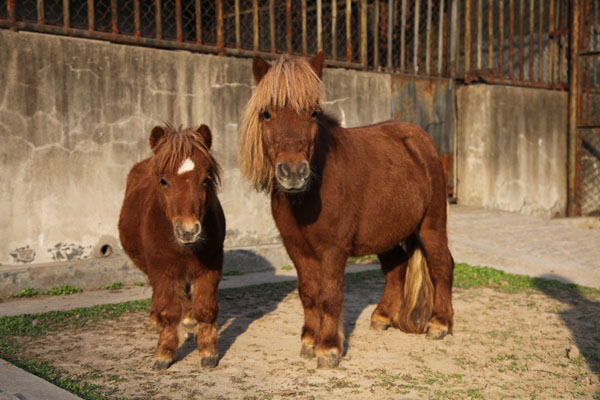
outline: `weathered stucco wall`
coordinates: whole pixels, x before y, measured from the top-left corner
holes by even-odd
[[[485,85],[474,85],[460,88],[457,92],[458,134],[457,162],[458,174],[458,199],[460,203],[542,216],[563,216],[566,211],[566,173],[567,92]]]
[[[0,30],[0,207],[0,263],[7,264],[74,260],[99,255],[102,245],[118,246],[117,222],[124,191],[126,174],[134,163],[150,155],[147,138],[152,127],[165,121],[186,125],[208,124],[213,131],[215,155],[224,171],[220,196],[227,218],[228,232],[226,244],[228,248],[254,248],[278,244],[278,236],[272,220],[268,198],[255,192],[239,173],[237,156],[239,119],[254,86],[249,60],[153,49],[30,33]],[[326,109],[337,115],[346,127],[390,119],[390,79],[388,75],[326,69],[324,78],[327,95]]]

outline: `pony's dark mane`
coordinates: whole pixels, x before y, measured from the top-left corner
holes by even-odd
[[[154,167],[158,173],[174,173],[187,158],[191,157],[194,150],[200,151],[198,152],[209,161],[210,167],[210,179],[216,190],[220,183],[221,168],[210,152],[208,147],[203,137],[198,133],[196,128],[189,128],[183,129],[180,127],[176,128],[168,123],[164,125],[165,131],[165,135],[160,138],[156,145],[155,154],[153,158]]]

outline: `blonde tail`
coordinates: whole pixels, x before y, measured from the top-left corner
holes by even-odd
[[[410,256],[407,267],[403,291],[403,297],[400,311],[394,316],[393,321],[394,325],[404,332],[411,333],[424,333],[427,329],[427,325],[432,313],[434,292],[433,284],[430,276],[426,258],[420,245],[416,240],[405,243],[408,247],[407,252]]]

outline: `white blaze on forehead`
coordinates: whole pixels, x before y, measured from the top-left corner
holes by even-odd
[[[189,158],[186,158],[186,159],[179,168],[178,170],[178,174],[182,174],[186,172],[191,171],[194,169],[195,165],[193,161]]]

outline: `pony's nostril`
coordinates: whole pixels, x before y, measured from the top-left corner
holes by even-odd
[[[199,222],[195,222],[193,226],[192,232],[190,232],[194,235],[197,235],[200,231],[200,226]]]
[[[177,224],[175,228],[175,232],[178,237],[182,237],[184,235],[184,231],[181,226],[182,225]]]
[[[308,164],[305,160],[300,166],[299,169],[298,174],[299,172],[300,177],[305,178],[307,178],[309,174],[308,172],[309,172]]]
[[[285,179],[289,177],[290,173],[289,166],[288,168],[287,164],[281,163],[279,163],[277,167],[278,174],[280,177]]]

